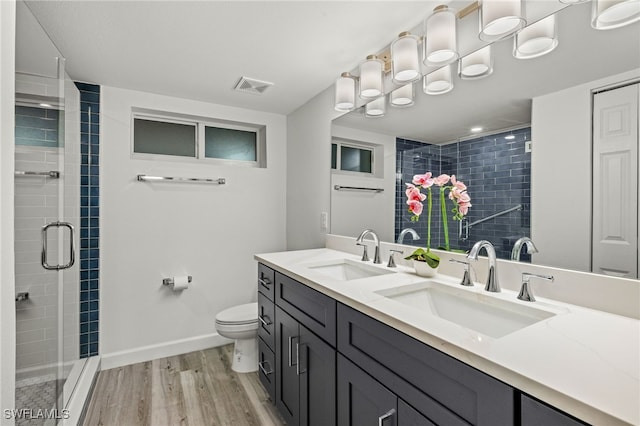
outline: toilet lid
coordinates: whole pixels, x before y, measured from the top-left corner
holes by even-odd
[[[216,322],[223,324],[241,324],[257,322],[258,320],[258,306],[257,301],[253,303],[250,303],[236,306],[226,309],[216,315]]]

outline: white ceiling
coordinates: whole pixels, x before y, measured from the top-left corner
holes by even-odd
[[[415,27],[437,5],[447,1],[118,1],[27,1],[28,6],[66,59],[66,71],[76,80],[282,114],[290,113],[333,84],[341,72],[351,70],[366,56],[383,48],[400,32]],[[273,86],[260,96],[232,90],[241,76],[272,82]]]
[[[333,84],[340,72],[354,70],[365,56],[382,50],[403,30],[421,33],[422,22],[435,6],[445,3],[459,10],[473,0],[381,1],[165,1],[57,0],[39,1],[27,0],[27,5],[66,59],[66,71],[76,80],[282,114],[290,113]],[[495,73],[487,79],[474,81],[456,80],[453,92],[436,97],[424,95],[417,84],[416,105],[409,109],[389,110],[384,119],[365,119],[356,111],[337,121],[342,124],[397,136],[437,143],[451,141],[466,135],[471,124],[491,129],[514,127],[530,122],[530,101],[532,97],[627,70],[640,68],[640,23],[609,31],[595,31],[589,25],[591,4],[587,3],[565,8],[559,14],[559,46],[553,53],[536,59],[516,60],[510,56],[512,39],[495,43]],[[459,47],[464,54],[478,48],[476,12],[459,22]],[[530,23],[564,6],[555,0],[527,0],[525,10]],[[261,96],[232,90],[241,76],[274,82]]]

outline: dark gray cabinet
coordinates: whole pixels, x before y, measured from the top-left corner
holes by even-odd
[[[487,426],[515,425],[528,426],[572,426],[585,425],[578,420],[524,394],[508,385],[385,324],[285,275],[260,264],[258,286],[259,315],[261,323],[259,333],[260,379],[288,425],[317,426],[337,425],[342,426],[374,425],[391,426],[466,426],[470,425]]]
[[[276,405],[288,425],[317,426],[331,425],[335,423],[335,407],[336,403],[335,394],[335,350],[279,307],[276,307],[276,372]]]
[[[583,426],[586,424],[574,418],[569,415],[547,405],[524,394],[521,394],[521,426]]]
[[[338,408],[338,426],[367,426],[372,425],[395,426],[436,426],[404,401],[400,399],[392,392],[343,356],[338,354],[337,376]]]
[[[445,425],[513,425],[516,417],[515,406],[515,389],[393,328],[342,304],[338,304],[338,351],[380,382],[401,399],[416,409],[433,423]]]

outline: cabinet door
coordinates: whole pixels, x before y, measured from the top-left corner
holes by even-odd
[[[549,425],[558,426],[582,426],[586,424],[570,416],[536,400],[523,394],[521,397],[521,426],[545,426]]]
[[[437,426],[420,413],[414,409],[401,399],[398,399],[398,421],[397,426]]]
[[[300,392],[298,375],[297,372],[298,368],[295,350],[296,344],[299,344],[299,327],[298,322],[281,309],[276,306],[276,406],[288,425],[299,425],[299,420]]]
[[[300,325],[300,341],[297,349],[299,361],[300,399],[300,426],[321,426],[334,425],[336,421],[336,351],[304,326]]]
[[[397,397],[390,391],[358,367],[338,353],[337,362],[338,426],[371,426],[375,425],[396,426]]]

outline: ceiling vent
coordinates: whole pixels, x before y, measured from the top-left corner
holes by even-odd
[[[250,78],[246,77],[241,77],[234,89],[238,91],[259,95],[263,93],[270,87],[274,84],[273,83]]]

